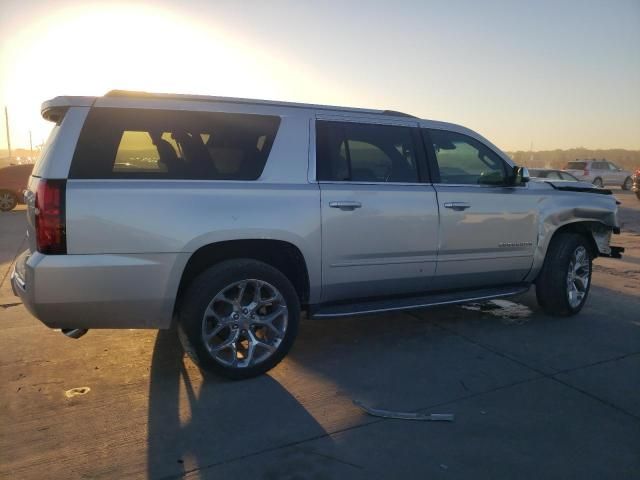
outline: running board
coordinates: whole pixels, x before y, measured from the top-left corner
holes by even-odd
[[[315,319],[371,314],[431,307],[444,305],[465,303],[489,300],[495,298],[510,296],[525,293],[529,288],[530,284],[517,284],[502,287],[488,288],[455,292],[427,294],[419,296],[390,299],[372,300],[355,303],[320,305],[311,317]]]

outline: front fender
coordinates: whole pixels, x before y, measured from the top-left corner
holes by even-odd
[[[551,194],[541,199],[538,220],[538,236],[531,270],[524,281],[533,281],[537,276],[544,262],[549,245],[554,235],[560,231],[572,231],[589,232],[600,254],[610,254],[609,242],[611,233],[619,231],[616,200],[612,195],[603,195],[597,194],[556,190]]]

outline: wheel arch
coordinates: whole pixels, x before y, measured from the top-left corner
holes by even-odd
[[[309,272],[304,255],[296,245],[287,241],[271,239],[238,239],[215,242],[203,245],[191,254],[182,271],[174,305],[174,311],[178,307],[181,296],[193,279],[208,268],[222,261],[237,258],[247,258],[261,261],[281,271],[292,282],[302,306],[308,304],[310,295],[310,283]]]
[[[612,233],[620,231],[617,228],[603,221],[592,219],[584,219],[578,218],[572,221],[568,221],[554,227],[554,229],[548,229],[546,234],[538,244],[534,256],[534,262],[530,271],[525,280],[526,281],[534,282],[540,272],[552,241],[560,234],[565,233],[576,233],[581,235],[587,240],[593,258],[597,258],[601,254],[608,254],[610,251],[609,243]]]
[[[599,255],[600,249],[596,240],[596,236],[599,237],[604,234],[605,231],[611,232],[611,227],[607,227],[603,222],[579,220],[578,221],[570,222],[563,225],[556,229],[549,240],[546,250],[548,251],[549,246],[555,237],[563,233],[574,233],[582,235],[588,241],[593,258],[595,258]]]

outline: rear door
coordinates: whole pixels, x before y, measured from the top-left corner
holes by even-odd
[[[607,162],[599,161],[594,161],[591,165],[591,175],[594,179],[597,178],[601,178],[604,184],[611,183],[611,173],[609,170]]]
[[[537,235],[537,196],[526,186],[510,186],[508,181],[512,168],[494,151],[475,138],[450,130],[422,130],[435,173],[433,181],[437,193],[440,212],[440,238],[436,282],[439,288],[464,288],[508,284],[522,281],[531,267]]]
[[[364,121],[336,121],[321,116],[316,123],[316,170],[321,192],[323,302],[329,301],[420,292],[430,289],[432,277],[435,271],[438,240],[438,209],[435,191],[427,181],[424,154],[415,122],[368,123]]]

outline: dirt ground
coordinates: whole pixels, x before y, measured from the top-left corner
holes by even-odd
[[[565,319],[549,318],[538,309],[533,290],[522,296],[485,305],[469,305],[392,314],[321,321],[304,321],[293,352],[270,374],[240,383],[203,375],[181,351],[173,331],[91,331],[80,340],[69,340],[31,317],[10,290],[6,273],[17,251],[23,249],[24,211],[0,214],[0,477],[10,479],[75,478],[214,478],[314,479],[337,478],[549,478],[640,479],[640,209],[640,201],[632,194],[617,190],[623,232],[611,242],[626,248],[623,260],[599,259],[595,261],[593,287],[587,304],[579,316]],[[453,423],[388,420],[368,416],[351,403],[355,398],[373,407],[427,413],[455,413]]]

